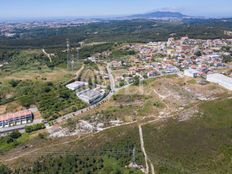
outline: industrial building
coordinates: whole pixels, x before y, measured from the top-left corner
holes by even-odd
[[[10,127],[14,126],[19,125],[30,123],[32,123],[34,118],[33,113],[31,111],[27,110],[22,110],[24,111],[20,111],[15,113],[9,113],[4,115],[0,115],[0,128]]]
[[[67,88],[74,91],[84,86],[88,85],[88,83],[79,81],[76,81],[67,85],[66,86]]]
[[[232,78],[226,76],[222,74],[216,73],[215,74],[211,74],[207,75],[207,81],[219,84],[221,86],[229,90],[232,90]]]
[[[196,78],[199,72],[197,70],[193,69],[189,68],[191,69],[188,69],[184,70],[184,75],[189,77]]]
[[[92,104],[96,103],[102,99],[105,95],[105,91],[103,90],[97,89],[98,88],[94,89],[88,89],[78,93],[77,92],[77,96],[83,101],[89,104]]]

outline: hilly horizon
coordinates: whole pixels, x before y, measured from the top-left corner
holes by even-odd
[[[152,12],[140,14],[137,14],[129,16],[129,17],[136,18],[181,18],[190,17],[180,12],[163,11],[154,11]]]

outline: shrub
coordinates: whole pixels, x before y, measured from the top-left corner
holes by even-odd
[[[8,143],[12,143],[13,142],[20,137],[21,137],[22,134],[18,131],[13,131],[13,132],[9,134],[6,138],[6,142]]]
[[[45,125],[42,123],[40,124],[33,125],[31,126],[27,126],[25,129],[26,132],[29,133],[42,129],[45,129]]]
[[[10,80],[9,83],[12,87],[16,87],[20,82],[20,80]]]

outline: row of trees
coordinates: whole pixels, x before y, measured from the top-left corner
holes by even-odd
[[[28,134],[29,133],[42,129],[45,129],[45,125],[42,123],[40,124],[33,125],[29,126],[26,126],[25,130]]]

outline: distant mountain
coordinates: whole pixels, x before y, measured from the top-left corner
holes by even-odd
[[[165,11],[167,12],[163,11],[158,11],[156,12],[147,13],[143,14],[140,14],[129,16],[131,18],[182,18],[189,17],[179,12],[171,12]]]

